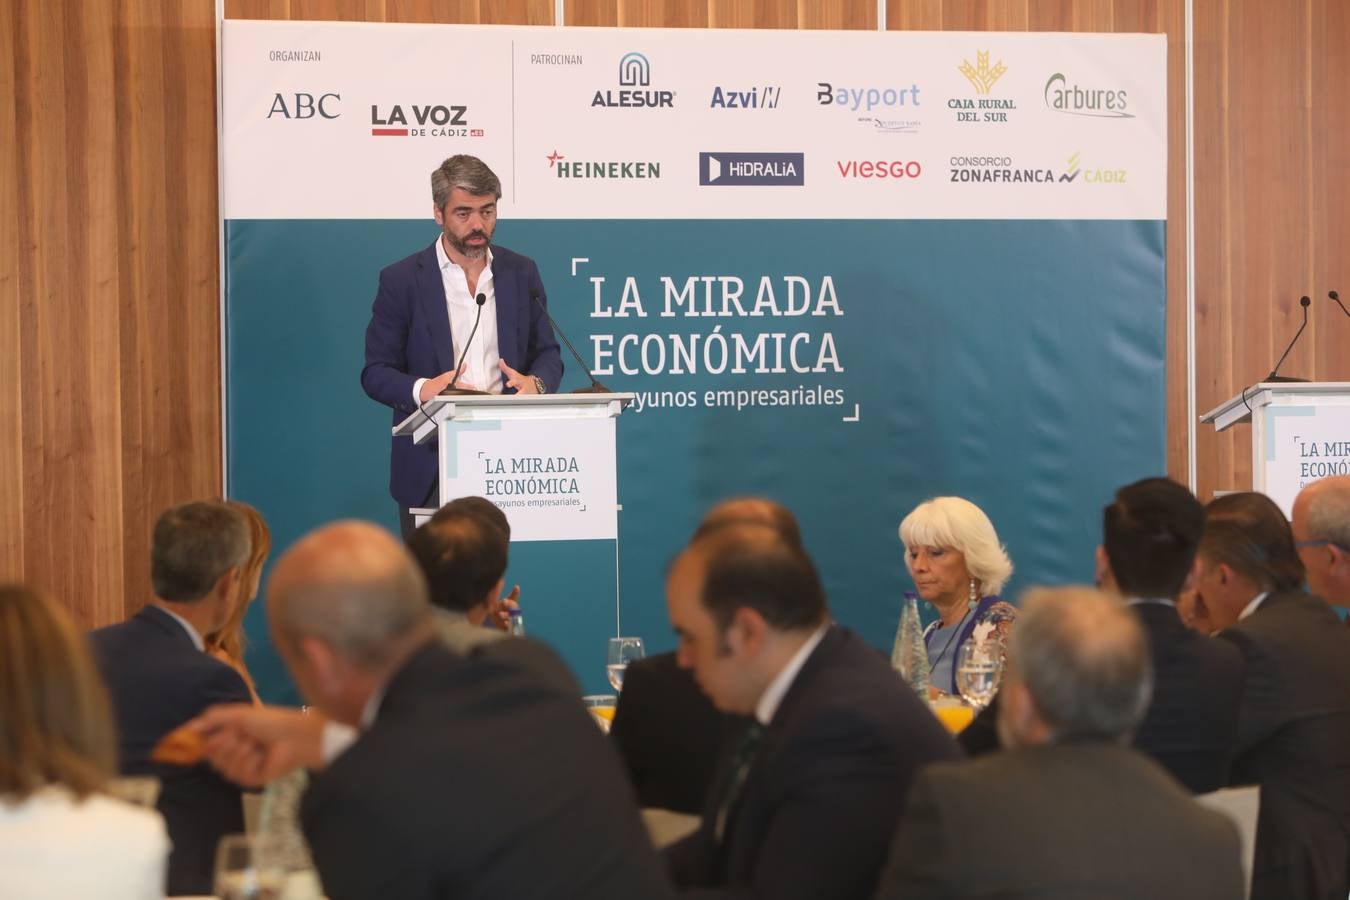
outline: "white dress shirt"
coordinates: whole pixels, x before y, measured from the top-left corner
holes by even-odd
[[[102,900],[147,900],[164,897],[166,866],[170,846],[163,819],[153,810],[138,808],[105,796],[93,795],[80,802],[64,787],[49,786],[38,790],[14,806],[0,799],[0,897],[30,900],[68,900],[72,898],[98,898]]]
[[[158,605],[159,608],[174,619],[186,632],[192,641],[195,647],[200,651],[205,651],[204,641],[202,637],[190,622],[167,607],[162,605]]]
[[[770,683],[756,705],[754,713],[756,719],[761,725],[768,726],[771,722],[783,699],[808,658],[823,638],[829,627],[828,623],[815,631],[803,644],[787,664]]]
[[[1239,622],[1254,614],[1268,595],[1268,592],[1262,592],[1253,598],[1244,608],[1239,615]]]
[[[452,359],[456,368],[464,360],[460,381],[493,394],[502,394],[502,382],[499,361],[495,291],[491,268],[492,254],[489,247],[486,256],[486,266],[478,278],[477,292],[486,298],[473,340],[466,353],[465,343],[473,330],[478,311],[475,294],[470,292],[466,270],[448,258],[443,238],[436,241],[436,251],[447,305],[452,343]],[[420,391],[427,378],[420,378],[413,385],[414,402],[420,402]]]

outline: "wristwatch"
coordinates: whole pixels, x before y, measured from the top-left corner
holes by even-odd
[[[547,393],[546,386],[543,380],[538,375],[532,375],[532,377],[537,393],[542,395]]]

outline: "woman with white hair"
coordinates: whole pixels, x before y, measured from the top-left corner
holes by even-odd
[[[978,506],[963,498],[947,496],[930,499],[919,505],[899,524],[899,535],[905,547],[905,563],[913,578],[918,594],[938,611],[940,617],[925,630],[924,635],[930,667],[930,694],[957,693],[955,678],[956,659],[962,645],[972,638],[997,640],[1004,649],[1017,610],[998,596],[1014,569],[987,515]]]

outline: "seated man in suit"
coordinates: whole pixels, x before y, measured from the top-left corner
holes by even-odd
[[[92,648],[113,703],[118,734],[120,774],[159,777],[161,785],[157,808],[163,814],[172,844],[167,883],[169,895],[211,893],[216,847],[222,835],[244,831],[240,789],[204,764],[187,769],[162,766],[151,761],[150,752],[163,736],[216,703],[249,702],[252,696],[236,669],[204,652],[203,636],[221,629],[238,600],[240,570],[250,555],[250,535],[244,518],[221,502],[194,502],[169,509],[157,520],[152,537],[151,574],[155,597],[130,620],[91,633]]]
[[[1229,646],[1188,629],[1177,613],[1176,598],[1194,582],[1195,553],[1204,521],[1204,509],[1187,489],[1167,479],[1150,478],[1122,487],[1103,513],[1103,540],[1096,553],[1097,582],[1104,590],[1122,597],[1140,619],[1148,639],[1155,672],[1151,705],[1134,735],[1134,747],[1155,758],[1187,788],[1199,794],[1226,786],[1234,748],[1243,675],[1241,658]],[[987,753],[999,747],[993,724],[997,721],[997,698],[959,738],[969,754]]]
[[[1336,476],[1312,482],[1299,493],[1292,510],[1292,529],[1299,553],[1305,567],[1310,592],[1337,606],[1350,607],[1350,476]]]
[[[611,729],[611,738],[622,756],[642,806],[691,813],[701,812],[724,747],[742,733],[750,720],[744,716],[726,714],[718,710],[696,684],[690,670],[679,666],[674,653],[665,653],[629,665]],[[787,541],[800,546],[800,531],[794,515],[786,507],[764,497],[736,497],[715,504],[694,532],[697,537],[729,524],[760,524],[775,528]]]
[[[427,581],[436,631],[442,643],[455,654],[513,654],[518,648],[507,631],[486,624],[495,609],[499,609],[508,555],[508,534],[474,505],[455,501],[441,508],[408,539],[407,545]],[[561,689],[577,697],[581,692],[571,672],[552,654],[525,652],[517,655],[528,664],[539,664],[540,674]]]
[[[1239,838],[1234,826],[1223,815],[1201,808],[1156,762],[1125,746],[1149,703],[1150,677],[1148,645],[1138,620],[1111,598],[1085,587],[1035,591],[1025,599],[1009,644],[998,726],[1007,750],[971,762],[933,765],[920,773],[910,791],[877,899],[1082,897],[1097,900],[1234,900],[1243,896]]]
[[[672,565],[666,583],[668,613],[679,640],[677,658],[721,711],[755,717],[714,781],[698,831],[665,850],[676,884],[701,896],[756,897],[766,900],[849,899],[870,897],[913,772],[930,761],[957,757],[959,752],[935,717],[891,669],[886,659],[854,634],[831,624],[822,586],[806,551],[769,526],[732,524],[697,537]]]
[[[327,896],[335,900],[553,898],[663,898],[671,892],[627,786],[602,735],[575,696],[565,696],[521,661],[485,653],[457,656],[437,642],[425,580],[402,545],[392,535],[365,523],[343,522],[320,529],[301,539],[277,562],[269,586],[268,621],[275,644],[303,694],[320,714],[237,706],[212,709],[197,725],[208,737],[209,758],[239,779],[257,784],[300,764],[312,768],[311,784],[301,804],[301,822]],[[358,729],[359,737],[335,756],[324,753],[324,718]],[[503,641],[524,650],[547,651],[536,642]]]
[[[1260,493],[1239,493],[1212,500],[1201,546],[1200,602],[1221,637],[1238,648],[1245,660],[1245,684],[1231,784],[1260,784],[1261,792],[1252,888],[1252,900],[1298,897],[1341,900],[1350,890],[1346,872],[1350,861],[1350,635],[1325,602],[1302,591],[1303,570],[1289,525],[1275,503]]]

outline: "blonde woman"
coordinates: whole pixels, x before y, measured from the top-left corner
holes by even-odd
[[[115,741],[109,704],[86,642],[63,610],[28,588],[0,585],[0,897],[45,898],[97,897],[101,900],[139,900],[163,897],[169,841],[159,814],[115,800],[103,793],[114,772]]]
[[[900,523],[899,534],[905,548],[905,562],[920,596],[935,608],[940,616],[924,633],[930,668],[930,694],[956,694],[955,673],[957,656],[963,644],[973,637],[996,639],[1005,650],[1008,635],[1016,616],[1016,609],[999,596],[1014,568],[987,515],[978,506],[963,498],[947,496],[930,499],[917,507]]]
[[[271,545],[270,529],[260,512],[248,503],[226,500],[226,505],[242,515],[248,526],[251,544],[250,555],[240,574],[238,601],[225,625],[218,631],[207,636],[204,643],[207,653],[234,667],[243,678],[255,703],[261,703],[253,680],[244,661],[246,639],[243,629],[243,620],[251,603],[257,596],[263,567],[270,553]]]

